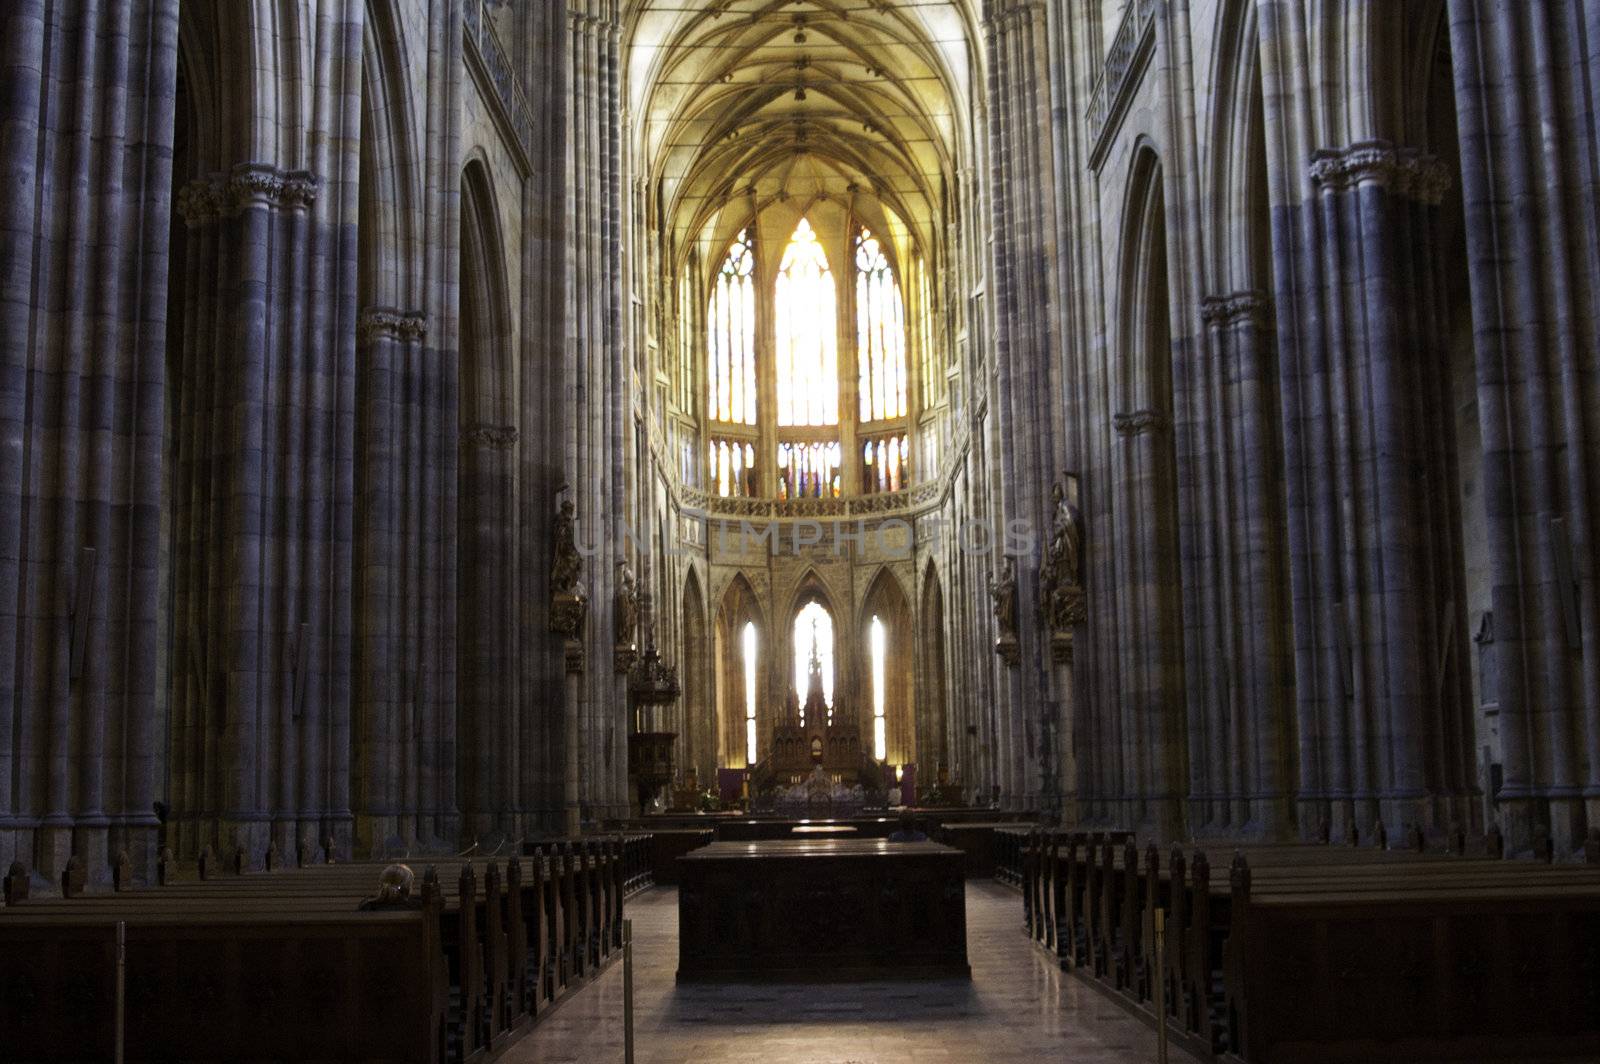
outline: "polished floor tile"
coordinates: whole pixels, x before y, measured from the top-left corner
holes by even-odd
[[[806,985],[676,985],[677,891],[657,889],[628,902],[635,935],[635,1044],[638,1064],[728,1064],[758,1061],[776,1064],[1042,1064],[1046,1060],[1085,1064],[1151,1064],[1156,1058],[1154,1033],[1101,994],[1060,972],[1030,945],[1020,927],[1021,903],[1017,894],[986,880],[968,884],[968,940],[973,980]],[[623,1059],[623,973],[619,963],[563,1005],[503,1059],[520,1064],[619,1062]],[[1173,1048],[1172,1064],[1194,1064],[1193,1058]]]

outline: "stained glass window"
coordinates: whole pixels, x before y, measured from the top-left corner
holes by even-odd
[[[744,626],[742,634],[742,653],[744,669],[746,747],[747,765],[754,766],[757,761],[757,733],[756,706],[758,651],[758,638],[756,626],[752,621]]]
[[[708,473],[711,490],[720,497],[753,497],[758,490],[755,447],[750,441],[735,439],[714,439],[709,442],[709,462]]]
[[[753,246],[746,231],[741,231],[728,252],[715,283],[708,311],[707,352],[708,415],[714,421],[754,425],[757,420],[757,394],[755,348],[756,324],[756,305],[754,281],[755,260]]]
[[[827,256],[809,221],[802,218],[784,254],[776,286],[776,376],[779,426],[830,426],[839,424],[839,388],[837,352],[836,292]]]
[[[863,228],[856,239],[856,288],[860,407],[860,421],[865,422],[904,417],[907,413],[907,346],[903,298],[889,261],[878,239]]]
[[[915,343],[915,353],[922,404],[924,408],[933,408],[941,400],[945,378],[945,367],[938,362],[934,340],[934,323],[933,318],[934,294],[931,288],[928,268],[925,260],[919,255],[913,259],[912,276],[913,305],[920,309],[913,315]],[[931,466],[924,467],[924,476],[931,476]]]
[[[778,494],[781,499],[814,498],[838,498],[841,494],[842,447],[837,441],[804,443],[781,443],[778,448],[777,462]]]
[[[862,491],[867,494],[900,491],[909,485],[909,444],[907,435],[898,434],[866,441],[863,446],[863,462]]]
[[[692,253],[680,280],[678,325],[679,364],[675,400],[680,409],[691,414],[695,413],[698,385],[696,365],[697,338],[703,331],[702,313],[705,309],[697,292],[699,288],[699,256]]]
[[[874,735],[874,758],[880,762],[886,760],[886,672],[887,642],[885,626],[879,617],[875,616],[870,621],[870,642]]]
[[[808,692],[813,660],[820,675],[823,698],[828,708],[830,723],[834,704],[834,629],[832,617],[820,603],[814,600],[803,607],[796,616],[794,632],[795,689],[803,714]]]

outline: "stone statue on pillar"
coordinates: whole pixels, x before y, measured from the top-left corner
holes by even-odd
[[[1016,666],[1020,660],[1020,643],[1018,637],[1017,577],[1014,559],[1008,556],[1003,559],[1002,567],[998,576],[990,579],[989,589],[996,626],[995,651],[1008,666]]]
[[[1068,494],[1066,483],[1059,480],[1052,490],[1052,526],[1041,570],[1040,609],[1046,636],[1051,640],[1054,652],[1060,654],[1056,644],[1065,642],[1065,652],[1069,657],[1073,629],[1086,619],[1085,597],[1082,585],[1082,563],[1083,525],[1081,514]]]
[[[1041,566],[1039,610],[1042,632],[1050,647],[1055,693],[1041,721],[1045,735],[1041,767],[1048,810],[1063,826],[1076,823],[1076,764],[1073,740],[1074,680],[1073,674],[1075,629],[1086,620],[1086,597],[1082,582],[1084,529],[1082,517],[1075,503],[1076,478],[1068,474],[1052,488],[1052,526]]]
[[[551,600],[550,623],[551,631],[577,640],[586,617],[588,597],[581,578],[583,560],[578,548],[575,509],[572,499],[564,497],[559,505],[555,523],[555,544],[551,575]]]
[[[616,590],[614,598],[615,628],[615,668],[618,673],[627,673],[637,659],[638,651],[637,635],[640,621],[641,601],[638,582],[627,560],[619,561]]]

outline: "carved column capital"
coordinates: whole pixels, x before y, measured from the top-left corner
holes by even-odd
[[[184,220],[188,228],[195,229],[214,223],[222,217],[225,212],[226,200],[223,183],[218,176],[212,175],[190,181],[181,188],[176,197],[176,207],[179,214]]]
[[[1269,317],[1273,304],[1271,298],[1261,292],[1252,290],[1236,292],[1219,296],[1206,297],[1201,303],[1201,316],[1204,324],[1228,328],[1242,323],[1263,324]]]
[[[276,209],[303,210],[313,205],[320,189],[320,181],[308,171],[285,171],[266,163],[245,163],[235,167],[228,174],[210,174],[187,183],[177,194],[176,208],[189,228],[199,228],[234,215],[251,205]]]
[[[1169,419],[1165,415],[1152,410],[1144,409],[1126,413],[1114,414],[1113,419],[1113,426],[1117,435],[1127,438],[1150,434],[1155,434],[1167,431],[1170,427]]]
[[[286,171],[265,163],[245,163],[235,167],[229,178],[227,190],[230,208],[235,212],[253,205],[279,209],[306,209],[314,203],[320,187],[318,180],[308,171]]]
[[[1384,141],[1360,142],[1343,149],[1318,151],[1310,166],[1310,175],[1314,186],[1330,192],[1346,191],[1368,184],[1382,186],[1397,195],[1430,205],[1440,204],[1453,183],[1448,170],[1434,155],[1415,149],[1401,148]]]
[[[425,339],[428,331],[428,315],[420,311],[406,311],[385,307],[368,307],[361,312],[357,325],[357,340],[364,344],[377,339],[389,339],[401,341],[419,341]]]

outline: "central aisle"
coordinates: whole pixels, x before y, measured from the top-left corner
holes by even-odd
[[[1101,995],[1058,971],[1030,946],[1020,928],[1021,897],[989,880],[966,885],[972,982],[676,986],[677,891],[654,889],[627,904],[635,935],[636,1060],[641,1064],[749,1064],[1037,1064],[1046,1059],[1084,1064],[1148,1064],[1155,1059],[1155,1035]],[[608,1064],[622,1061],[622,967],[619,961],[503,1058],[518,1064]],[[1173,1048],[1173,1064],[1194,1064],[1193,1058]]]

